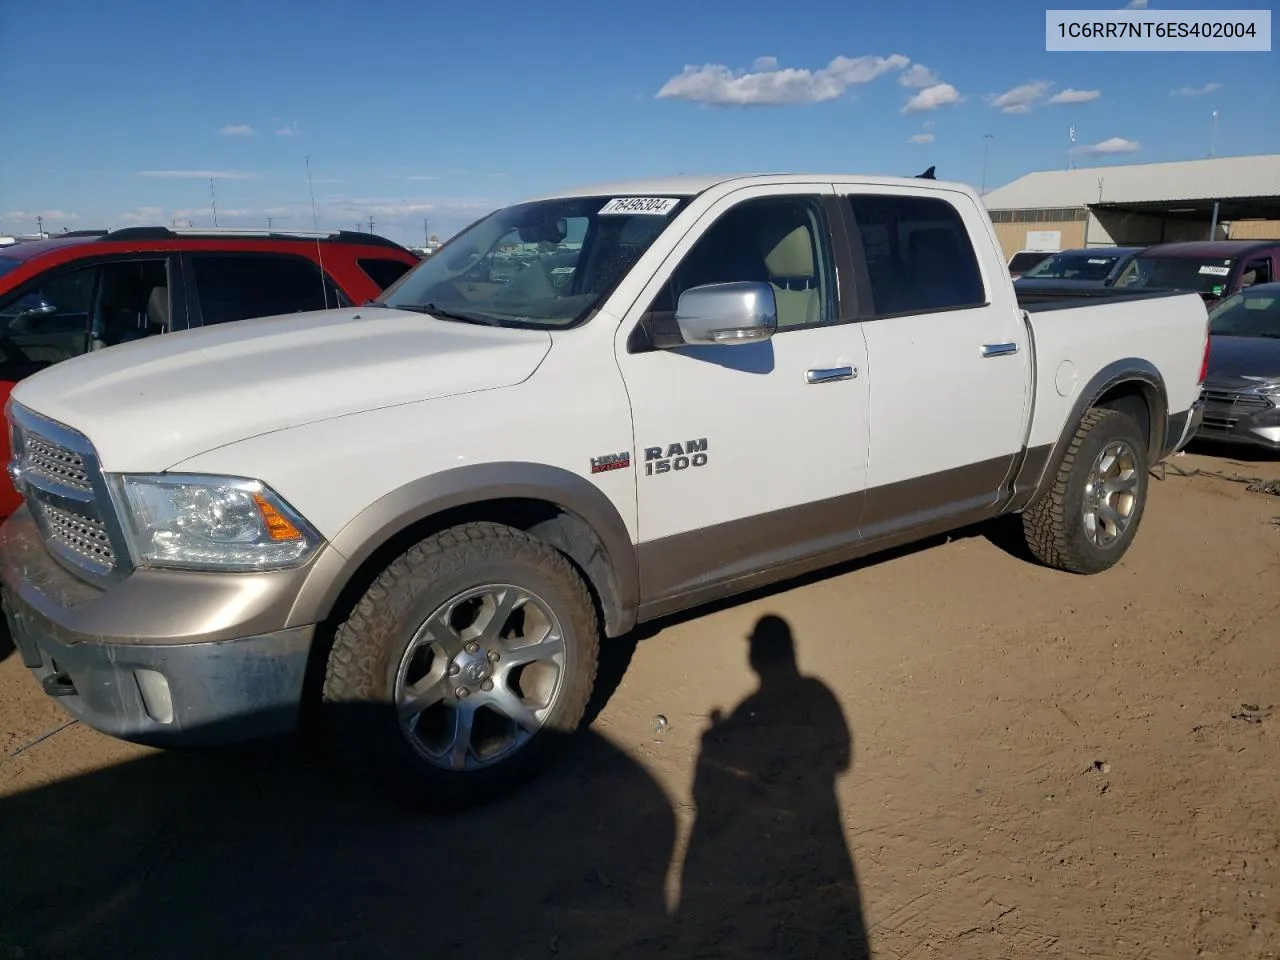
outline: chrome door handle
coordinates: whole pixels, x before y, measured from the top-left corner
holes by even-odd
[[[808,384],[817,384],[854,379],[857,375],[857,369],[852,366],[843,366],[828,368],[811,368],[805,371],[805,379]]]
[[[1015,342],[1003,342],[1005,343],[984,344],[981,348],[981,353],[984,358],[996,357],[1016,354],[1018,350],[1018,344]]]

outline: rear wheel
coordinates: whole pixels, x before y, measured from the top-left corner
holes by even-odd
[[[510,790],[537,772],[580,724],[594,684],[599,632],[595,607],[580,575],[560,553],[534,537],[498,524],[475,523],[449,529],[411,548],[384,571],[337,633],[327,666],[323,700],[330,725],[347,760],[407,801],[429,810],[447,810],[484,802]]]
[[[1074,435],[1051,486],[1023,515],[1023,532],[1030,551],[1043,564],[1069,572],[1091,574],[1110,568],[1124,556],[1135,536],[1145,508],[1149,480],[1145,440],[1137,423],[1127,415],[1111,409],[1090,409]]]

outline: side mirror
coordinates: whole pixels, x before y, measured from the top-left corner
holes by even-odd
[[[27,331],[40,320],[55,316],[58,312],[58,307],[40,296],[36,295],[22,298],[16,305],[17,310],[9,326],[11,332],[23,332]]]
[[[777,308],[773,288],[768,283],[744,281],[702,285],[685,290],[678,299],[675,320],[684,344],[709,344],[730,345],[751,343],[769,339],[777,329]]]

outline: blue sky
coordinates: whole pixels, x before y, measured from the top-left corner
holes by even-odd
[[[1043,3],[990,0],[978,7],[949,0],[868,3],[791,0],[762,17],[744,0],[656,0],[634,3],[486,0],[468,3],[320,0],[292,4],[265,0],[53,0],[0,5],[0,131],[0,232],[34,232],[37,213],[48,230],[178,221],[209,225],[211,175],[222,226],[313,226],[304,159],[309,155],[322,227],[368,225],[403,242],[422,242],[424,216],[442,238],[502,203],[577,182],[680,172],[811,170],[912,174],[936,163],[939,177],[980,185],[986,144],[988,189],[1031,171],[1067,165],[1068,126],[1076,126],[1079,165],[1201,158],[1209,151],[1212,110],[1220,111],[1216,143],[1219,156],[1280,152],[1276,53],[1046,53]],[[1151,9],[1228,9],[1245,4],[1149,0]],[[1121,7],[1114,2],[1052,4],[1081,9]]]

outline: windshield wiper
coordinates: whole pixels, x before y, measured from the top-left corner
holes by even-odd
[[[392,309],[408,311],[435,316],[444,319],[486,326],[501,326],[502,324],[495,318],[480,314],[448,310],[438,307],[435,303],[419,304],[404,304],[392,305],[380,302],[375,305]]]

